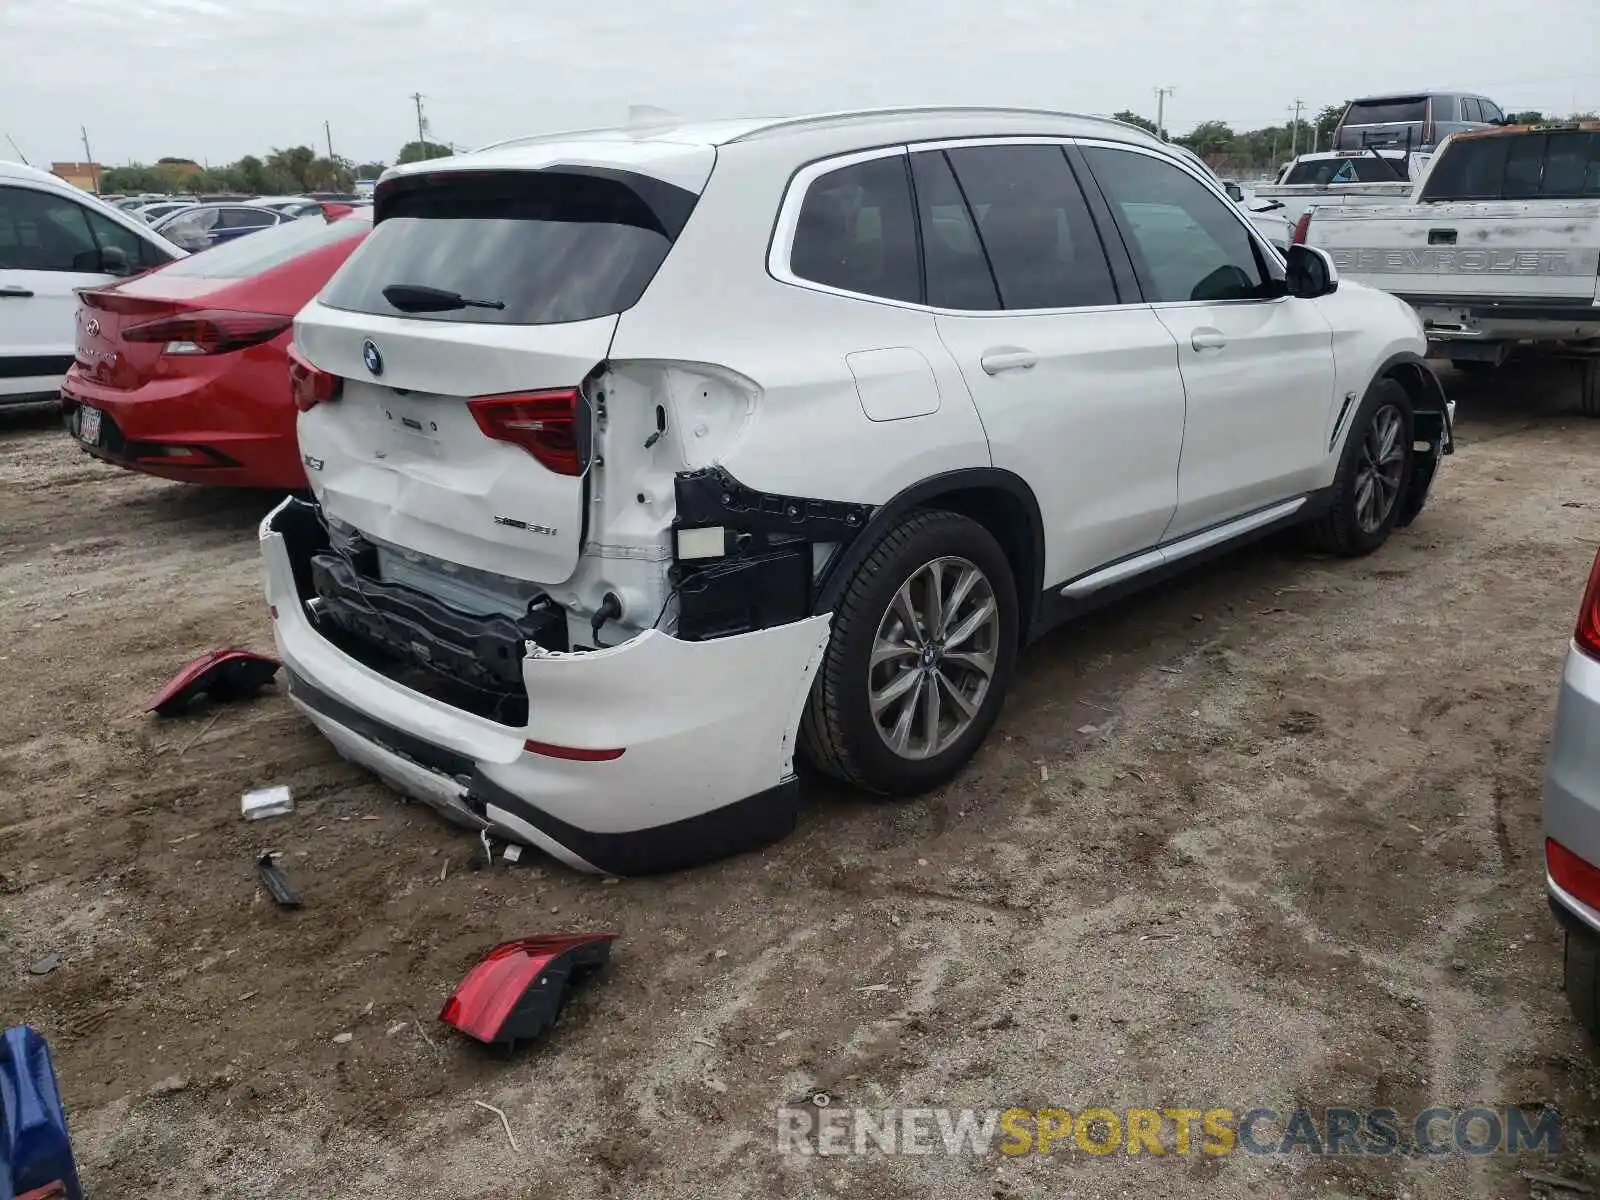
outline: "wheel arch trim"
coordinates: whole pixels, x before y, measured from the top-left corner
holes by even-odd
[[[1019,635],[1025,639],[1033,621],[1043,583],[1045,536],[1042,515],[1035,493],[1022,477],[1002,467],[975,467],[952,470],[927,477],[907,487],[876,508],[859,534],[842,547],[818,579],[813,610],[817,614],[833,609],[857,568],[866,560],[883,534],[903,517],[919,509],[947,507],[984,525],[983,521],[955,505],[938,503],[965,494],[993,492],[1008,497],[1022,513],[1022,529],[1012,531],[990,529],[1021,577],[1015,579],[1019,606]]]

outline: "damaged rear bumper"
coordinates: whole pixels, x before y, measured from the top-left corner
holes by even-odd
[[[344,756],[455,820],[543,850],[579,869],[629,875],[665,871],[715,859],[783,836],[792,828],[798,806],[792,755],[800,714],[828,637],[830,618],[826,614],[738,636],[688,643],[652,629],[616,646],[583,654],[533,650],[520,666],[528,700],[526,721],[513,726],[470,712],[403,685],[341,649],[320,633],[303,602],[311,595],[309,554],[284,515],[305,502],[287,500],[263,521],[260,533],[274,634],[294,702]]]

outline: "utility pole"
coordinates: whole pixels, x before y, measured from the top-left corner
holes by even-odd
[[[420,92],[411,95],[416,107],[418,139],[419,143],[426,143],[425,126],[422,104],[424,97]]]
[[[1164,121],[1164,106],[1166,97],[1172,94],[1175,89],[1171,87],[1158,87],[1153,90],[1158,100],[1157,127],[1158,135],[1164,142],[1166,138],[1166,133]]]
[[[1304,101],[1297,98],[1294,102],[1291,110],[1293,115],[1291,127],[1291,149],[1290,156],[1291,160],[1298,156],[1298,136],[1300,121],[1300,115],[1305,105]]]
[[[324,124],[329,160],[333,159],[334,155],[331,139],[331,129],[330,122],[325,120]]]
[[[94,164],[94,160],[85,126],[80,126],[80,130],[86,158],[85,163],[90,167],[91,175],[94,185],[94,194],[98,196],[101,191],[100,180],[98,168]]]

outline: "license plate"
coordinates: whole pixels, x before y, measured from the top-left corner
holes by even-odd
[[[78,419],[78,436],[81,441],[90,444],[98,444],[100,434],[102,413],[98,409],[85,405],[80,407]]]

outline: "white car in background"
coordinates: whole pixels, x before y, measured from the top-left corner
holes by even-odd
[[[78,288],[102,285],[182,257],[186,252],[159,235],[136,216],[112,206],[44,171],[0,160],[0,407],[54,402],[62,379],[73,361],[77,338]]]
[[[463,823],[539,848],[576,867],[630,874],[684,866],[783,835],[796,820],[796,750],[823,771],[877,794],[912,795],[948,781],[979,748],[999,713],[1020,648],[1061,621],[1240,542],[1295,525],[1332,554],[1367,554],[1418,514],[1452,433],[1417,318],[1392,296],[1339,282],[1325,253],[1299,246],[1280,259],[1210,175],[1153,137],[1108,120],[1023,110],[913,109],[535,137],[395,170],[379,185],[373,234],[296,319],[291,359],[301,451],[316,500],[287,499],[261,525],[267,595],[292,699],[344,755]]]

